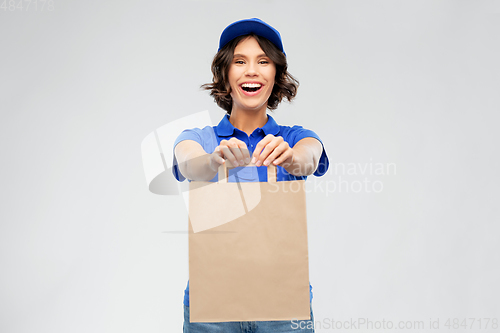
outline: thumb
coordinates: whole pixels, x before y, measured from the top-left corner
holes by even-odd
[[[223,158],[223,154],[220,148],[221,147],[216,147],[216,148],[213,153],[211,157],[212,157],[211,159],[220,165],[224,163],[225,163],[225,159]]]

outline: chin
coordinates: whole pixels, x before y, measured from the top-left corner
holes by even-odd
[[[254,106],[256,107],[248,106],[241,109],[246,110],[252,112],[256,112],[260,111],[263,107],[262,105],[260,106]]]

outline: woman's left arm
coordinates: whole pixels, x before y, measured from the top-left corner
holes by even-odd
[[[284,167],[287,172],[296,176],[307,176],[313,174],[317,167],[322,153],[322,144],[317,139],[310,137],[303,138],[291,148],[285,140],[281,136],[276,137],[271,134],[269,134],[258,143],[254,151],[252,162],[258,166],[263,165],[267,166],[271,163]]]

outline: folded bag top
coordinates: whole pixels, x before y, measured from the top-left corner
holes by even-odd
[[[228,175],[228,169],[237,167],[233,166],[229,160],[226,160],[225,163],[220,165],[218,169],[218,182],[221,183],[227,183]],[[267,176],[268,182],[276,182],[277,180],[277,169],[275,165],[274,164],[270,164],[267,168]],[[253,163],[247,163],[249,164],[242,166],[238,166],[241,167],[258,167]]]

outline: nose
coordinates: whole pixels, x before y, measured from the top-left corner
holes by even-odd
[[[255,64],[252,62],[250,62],[247,66],[245,73],[248,76],[254,76],[258,75],[257,68],[256,64]]]

